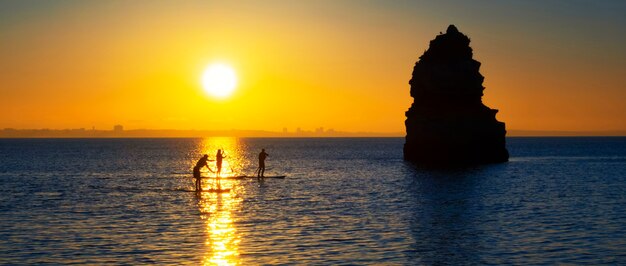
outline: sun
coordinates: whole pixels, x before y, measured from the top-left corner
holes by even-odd
[[[202,84],[205,92],[210,95],[217,98],[225,98],[229,96],[234,92],[236,85],[237,81],[236,77],[235,72],[230,66],[223,64],[212,64],[205,70],[202,76]]]

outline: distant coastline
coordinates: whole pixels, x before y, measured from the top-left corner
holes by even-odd
[[[16,129],[6,128],[0,131],[0,138],[186,138],[209,137],[262,137],[285,138],[335,137],[399,137],[404,136],[402,132],[346,132],[331,130],[323,130],[307,131],[281,132],[257,130],[240,130],[236,129],[226,130],[201,130],[143,129],[121,130],[70,129]]]
[[[116,130],[76,129],[19,129],[5,128],[0,131],[0,138],[187,138],[210,137],[261,137],[280,138],[349,137],[404,137],[406,133],[400,132],[353,132],[329,130],[302,131],[286,132],[255,130],[240,130],[236,129],[226,130],[197,130],[147,129]],[[626,136],[626,131],[548,131],[526,130],[508,130],[507,137],[565,137],[588,136]]]

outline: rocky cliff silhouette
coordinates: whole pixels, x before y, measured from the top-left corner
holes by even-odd
[[[410,94],[415,100],[406,113],[407,118],[405,122],[407,132],[404,153],[405,160],[423,164],[450,165],[461,165],[506,162],[509,156],[505,146],[505,124],[496,120],[497,110],[489,108],[482,103],[484,77],[479,72],[480,62],[474,60],[469,38],[457,30],[454,25],[450,25],[445,34],[441,34],[431,41],[429,48],[419,59],[414,68],[412,74]]]

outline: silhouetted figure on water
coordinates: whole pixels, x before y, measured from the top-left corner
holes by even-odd
[[[257,171],[257,177],[264,177],[265,165],[265,159],[270,155],[265,152],[265,149],[262,149],[258,156],[259,162],[259,167]]]
[[[207,154],[204,155],[204,156],[200,158],[196,164],[196,165],[193,170],[193,176],[195,179],[195,190],[198,191],[202,191],[201,182],[201,175],[200,170],[201,168],[206,166],[208,170],[212,172],[212,171],[208,165],[208,162],[214,160],[209,160]]]
[[[216,156],[217,177],[219,177],[221,175],[221,171],[223,158],[227,158],[226,157],[222,151],[220,150],[222,149],[218,149]]]

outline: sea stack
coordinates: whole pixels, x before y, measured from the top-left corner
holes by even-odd
[[[406,141],[404,147],[404,159],[419,164],[446,166],[507,162],[509,156],[505,146],[505,124],[496,120],[495,116],[498,110],[489,108],[482,103],[484,77],[479,72],[481,63],[474,60],[469,38],[458,30],[454,25],[450,25],[445,34],[441,34],[431,41],[428,49],[419,59],[414,67],[410,83],[410,94],[414,101],[406,114]]]

